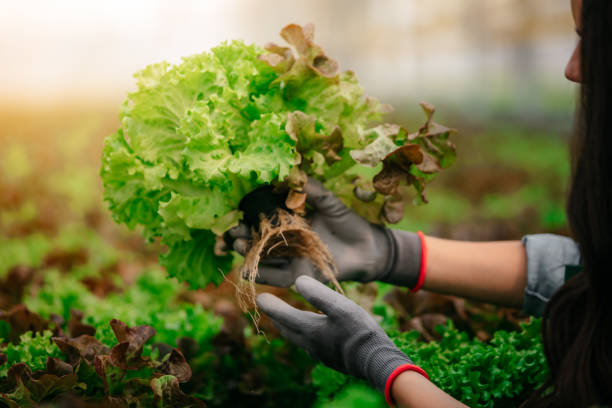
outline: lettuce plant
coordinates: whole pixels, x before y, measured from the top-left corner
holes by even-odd
[[[291,47],[269,44],[265,49],[238,41],[223,44],[207,52],[185,58],[177,65],[162,63],[151,65],[136,74],[137,90],[129,94],[120,111],[121,127],[105,141],[101,173],[107,201],[116,221],[132,227],[140,226],[148,241],[159,237],[169,250],[159,258],[169,274],[198,287],[220,282],[231,266],[232,256],[215,251],[216,239],[239,221],[243,215],[239,205],[244,196],[261,186],[271,185],[289,190],[287,207],[298,210],[305,198],[300,192],[309,175],[326,182],[355,209],[375,222],[398,222],[403,214],[403,204],[408,198],[405,187],[413,184],[424,200],[423,185],[438,171],[452,162],[455,148],[448,139],[451,130],[431,122],[432,106],[424,105],[428,123],[412,134],[400,126],[380,122],[387,107],[366,96],[353,71],[341,72],[337,62],[327,56],[313,41],[314,27],[290,24],[280,34]],[[346,171],[357,164],[383,167],[372,181],[348,177]],[[366,205],[354,204],[350,193],[355,189]]]
[[[42,333],[33,333],[29,331],[20,336],[18,345],[9,343],[1,347],[2,339],[0,339],[0,352],[6,356],[4,364],[0,364],[0,378],[6,377],[9,369],[12,365],[21,362],[27,362],[32,370],[44,369],[47,358],[51,357],[53,358],[60,357],[60,352],[56,345],[51,341],[52,331],[45,331]]]

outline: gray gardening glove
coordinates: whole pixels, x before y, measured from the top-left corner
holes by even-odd
[[[421,262],[421,241],[417,234],[404,231],[392,230],[369,223],[346,206],[317,180],[309,178],[303,190],[307,195],[307,202],[314,210],[311,226],[328,247],[336,263],[337,269],[337,277],[339,281],[352,280],[364,282],[378,280],[412,288],[417,284]],[[284,287],[291,286],[299,275],[308,275],[324,282],[328,279],[307,260],[300,257],[290,259],[265,259],[259,266],[259,272],[255,282]],[[227,232],[233,243],[233,248],[243,255],[247,249],[250,236],[247,225],[241,224]]]
[[[307,351],[310,356],[319,360],[329,367],[365,380],[383,393],[388,379],[399,366],[415,365],[404,353],[400,351],[369,313],[343,295],[330,289],[318,281],[308,276],[299,276],[295,282],[297,291],[307,300],[325,314],[320,314],[296,309],[270,293],[262,293],[257,298],[257,304],[271,319],[276,327],[284,337]]]

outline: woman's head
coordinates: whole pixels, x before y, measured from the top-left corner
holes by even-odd
[[[579,40],[566,66],[565,75],[568,80],[579,83],[582,81],[581,68],[581,40]],[[575,25],[575,30],[579,37],[581,37],[582,28],[582,23],[581,19],[582,15],[582,0],[571,0],[571,6],[572,14]]]
[[[550,379],[527,404],[531,406],[584,407],[599,404],[612,405],[612,287],[612,0],[572,0],[572,9],[580,41],[566,68],[566,77],[581,84],[580,103],[575,136],[572,145],[572,180],[567,206],[568,219],[573,237],[580,245],[583,271],[565,283],[549,302],[543,319],[542,330],[544,349],[550,370]]]

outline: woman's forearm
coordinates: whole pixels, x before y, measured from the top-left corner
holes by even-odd
[[[423,288],[439,293],[450,294],[506,306],[521,307],[526,283],[526,254],[521,241],[478,242],[454,241],[431,237],[426,237],[427,253],[427,266]]]
[[[440,407],[457,408],[467,408],[467,406],[456,400],[444,392],[420,374],[412,371],[406,371],[398,376],[393,382],[391,392],[394,401],[396,406],[402,408],[436,408]]]

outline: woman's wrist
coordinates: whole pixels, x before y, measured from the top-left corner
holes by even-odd
[[[441,407],[450,408],[469,408],[447,394],[423,376],[417,372],[411,371],[405,371],[398,376],[393,383],[391,391],[394,406],[401,408],[437,408]]]
[[[397,366],[386,378],[384,389],[384,393],[385,399],[389,406],[394,406],[393,399],[392,391],[392,387],[396,379],[403,373],[408,371],[415,372],[427,379],[429,379],[428,374],[420,367],[414,364],[410,359],[406,358],[409,363],[402,364]]]
[[[418,372],[410,370],[403,372],[397,376],[391,385],[391,395],[395,407],[407,408],[413,406],[414,399],[410,397],[423,391],[423,387],[427,386],[427,383],[431,384],[428,379]]]

